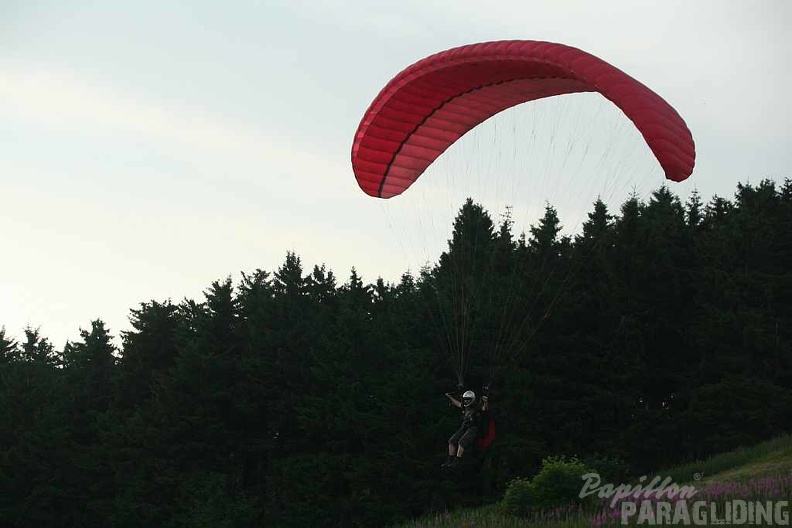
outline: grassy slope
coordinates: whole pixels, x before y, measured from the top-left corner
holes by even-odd
[[[671,476],[677,483],[690,483],[694,481],[693,475],[698,474],[702,477],[700,483],[742,480],[792,471],[792,435],[787,435],[750,447],[742,447],[732,451],[714,456],[706,460],[678,466],[657,474]]]
[[[671,468],[656,474],[664,478],[669,475],[677,484],[694,484],[698,487],[709,482],[744,481],[765,476],[792,472],[792,435],[787,435],[750,447],[744,447],[703,460]],[[399,528],[436,528],[487,527],[502,528],[559,526],[567,527],[590,526],[590,519],[583,517],[558,524],[547,523],[540,518],[528,521],[507,516],[500,512],[497,506],[491,505],[482,508],[456,511],[442,515],[431,515],[403,524]]]

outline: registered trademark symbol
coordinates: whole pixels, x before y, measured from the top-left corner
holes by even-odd
[[[694,473],[693,476],[694,480],[698,481],[699,480],[702,478],[702,474],[697,472],[698,473]]]

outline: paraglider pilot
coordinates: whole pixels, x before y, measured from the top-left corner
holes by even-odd
[[[440,467],[451,467],[455,466],[463,455],[466,449],[468,449],[478,437],[478,427],[480,419],[482,413],[488,411],[488,396],[483,395],[479,404],[476,399],[476,394],[472,391],[468,390],[462,396],[462,402],[456,399],[449,393],[445,394],[453,406],[462,409],[462,414],[463,418],[461,426],[448,440],[448,460]]]

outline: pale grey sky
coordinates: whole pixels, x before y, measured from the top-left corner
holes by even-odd
[[[307,269],[324,261],[343,280],[354,265],[369,283],[381,275],[390,281],[419,264],[404,240],[431,258],[437,243],[422,243],[422,225],[406,226],[413,207],[435,207],[431,184],[416,192],[415,203],[385,204],[364,195],[356,185],[348,160],[352,137],[363,112],[382,86],[402,68],[431,53],[471,42],[517,38],[558,41],[598,55],[650,86],[679,110],[697,141],[697,168],[688,183],[671,188],[684,198],[694,187],[707,199],[714,194],[730,196],[738,182],[792,176],[790,74],[792,3],[785,1],[575,1],[531,2],[433,1],[236,2],[0,0],[0,325],[18,337],[26,324],[37,326],[59,347],[101,316],[116,335],[127,327],[128,310],[147,300],[198,298],[211,281],[257,268],[273,270],[283,262],[287,250],[297,251]],[[460,204],[456,195],[448,201],[451,212]],[[465,162],[448,158],[449,171]],[[588,190],[581,206],[598,193]]]

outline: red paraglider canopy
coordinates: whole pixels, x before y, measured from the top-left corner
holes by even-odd
[[[359,185],[368,195],[384,198],[396,196],[408,188],[440,154],[467,132],[493,115],[518,104],[542,98],[577,92],[598,92],[618,106],[639,130],[670,180],[683,181],[692,173],[695,161],[695,148],[691,133],[678,113],[656,93],[615,67],[588,53],[566,45],[537,41],[498,41],[457,47],[428,57],[406,68],[387,84],[368,108],[357,130],[352,150],[352,165]]]

